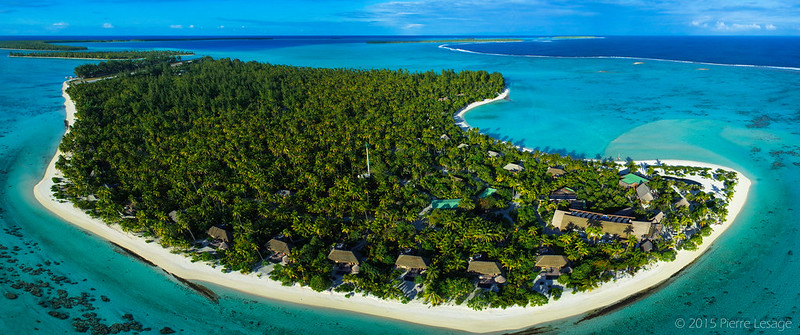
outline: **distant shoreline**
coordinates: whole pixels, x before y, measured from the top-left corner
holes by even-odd
[[[53,178],[63,176],[54,166],[61,153],[58,149],[49,164],[42,179],[33,189],[35,198],[48,210],[72,224],[137,255],[174,276],[193,282],[206,282],[233,289],[246,294],[317,307],[328,308],[365,314],[431,326],[474,332],[492,332],[516,330],[577,315],[595,312],[618,303],[623,304],[632,296],[663,283],[677,273],[688,266],[708,249],[711,245],[734,221],[746,201],[751,181],[738,171],[739,182],[728,206],[729,212],[727,221],[713,230],[696,251],[679,250],[675,261],[654,263],[634,275],[603,284],[593,291],[574,294],[566,294],[557,301],[551,301],[542,306],[530,307],[513,307],[505,309],[491,309],[475,311],[465,306],[447,305],[432,307],[416,300],[404,305],[397,301],[382,300],[373,296],[351,295],[329,291],[316,292],[307,287],[293,286],[284,286],[279,282],[262,277],[267,273],[259,271],[248,275],[236,272],[222,273],[219,267],[213,267],[204,262],[194,262],[183,254],[173,254],[169,248],[165,248],[155,243],[148,243],[146,239],[124,231],[117,225],[109,225],[90,216],[70,202],[56,199],[50,189],[54,185]],[[76,109],[74,103],[66,92],[70,82],[64,82],[62,90],[65,101],[66,119],[69,125],[74,124]],[[508,89],[495,98],[472,103],[456,114],[463,117],[466,112],[476,107],[506,98],[509,93]],[[724,168],[716,165],[697,162],[672,160],[661,162],[673,165],[679,165]],[[638,163],[656,164],[656,161],[642,161]]]
[[[482,43],[505,42],[523,42],[523,39],[507,38],[488,39],[470,38],[464,38],[462,39],[449,39],[427,40],[396,40],[374,41],[367,41],[364,43],[371,44],[395,44],[418,43]]]

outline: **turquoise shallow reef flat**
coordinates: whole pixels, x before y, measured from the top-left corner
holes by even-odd
[[[591,318],[579,316],[535,327],[544,332],[573,333],[685,333],[692,321],[716,319],[716,329],[705,323],[696,333],[727,332],[719,320],[797,320],[789,333],[797,333],[800,295],[799,232],[794,215],[800,208],[800,139],[800,71],[762,67],[741,67],[666,61],[605,58],[547,58],[480,54],[443,49],[437,44],[366,44],[363,38],[277,39],[273,40],[100,43],[83,43],[95,50],[159,48],[189,50],[198,54],[305,66],[408,69],[412,71],[478,69],[502,72],[511,90],[511,100],[478,107],[466,115],[467,122],[487,134],[527,147],[585,158],[684,159],[725,165],[743,172],[754,182],[747,203],[733,226],[700,259],[660,289],[625,306]],[[326,334],[330,333],[393,334],[411,333],[444,334],[455,332],[395,321],[270,301],[209,285],[220,297],[218,303],[208,300],[162,272],[131,257],[107,242],[86,234],[45,211],[32,197],[31,188],[39,180],[63,133],[64,112],[60,89],[65,76],[85,61],[7,58],[6,52],[0,53],[0,225],[0,242],[9,258],[0,258],[0,294],[14,293],[14,301],[2,296],[0,329],[18,333],[74,333],[73,318],[93,319],[82,314],[93,313],[106,325],[132,323],[125,314],[154,333],[166,326],[187,333],[206,333],[219,330],[234,333]],[[68,315],[66,321],[50,314],[52,301],[72,302],[54,311]],[[569,44],[575,50],[600,41],[550,41]],[[491,52],[513,47],[513,43],[494,43]],[[713,44],[698,52],[713,56]],[[58,299],[60,289],[71,299]]]

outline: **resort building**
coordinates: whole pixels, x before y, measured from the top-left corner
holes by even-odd
[[[418,256],[408,255],[402,254],[398,256],[395,265],[398,269],[406,269],[407,271],[404,275],[404,280],[413,281],[415,277],[419,275],[427,269],[427,263],[422,257]]]
[[[567,187],[563,187],[559,189],[550,193],[549,200],[552,201],[573,201],[577,200],[577,196],[576,192],[572,189]]]
[[[223,242],[228,243],[233,239],[232,232],[226,229],[222,228],[218,226],[212,226],[207,232],[213,239],[222,241]]]
[[[506,280],[502,275],[501,267],[499,263],[490,261],[473,261],[475,260],[469,262],[468,268],[467,272],[478,274],[478,287],[485,288],[490,288],[495,284],[502,284],[506,282]]]
[[[677,208],[684,207],[689,208],[690,206],[690,204],[686,198],[682,197],[679,200],[674,203],[673,202],[673,207],[677,209]]]
[[[603,233],[612,236],[627,238],[633,236],[640,240],[646,238],[657,235],[657,232],[651,222],[637,221],[633,217],[598,213],[574,209],[569,211],[556,210],[551,223],[553,227],[562,232],[577,228],[584,229],[587,227],[596,225],[601,227]]]
[[[486,198],[492,195],[497,192],[497,189],[489,187],[485,189],[478,195],[478,198]]]
[[[648,203],[654,200],[654,196],[652,191],[645,183],[638,185],[636,188],[637,198],[644,203]]]
[[[510,163],[506,165],[502,168],[508,171],[516,173],[524,170],[524,167],[521,165],[513,163]]]
[[[291,254],[291,246],[287,242],[277,239],[273,238],[266,244],[266,248],[274,254],[273,259],[280,261],[288,261],[288,258]]]
[[[457,148],[460,149],[469,147],[469,145],[465,143],[462,143],[458,145]]]
[[[649,240],[646,240],[640,244],[640,247],[642,251],[647,253],[651,252],[654,248],[654,247],[653,243]]]
[[[636,187],[641,184],[643,184],[649,181],[648,179],[632,173],[628,173],[624,175],[620,178],[619,185],[623,187]]]
[[[494,158],[502,156],[502,154],[498,152],[490,150],[486,152],[489,154],[487,155],[491,158]]]
[[[562,269],[568,264],[568,260],[566,256],[562,255],[543,255],[537,257],[537,262],[536,260],[535,266],[541,268],[545,273],[543,274],[547,277],[559,277],[562,273]]]
[[[331,250],[328,256],[328,259],[334,261],[334,272],[337,274],[350,274],[348,273],[357,274],[359,271],[359,266],[360,262],[356,256],[352,251],[348,250],[334,249]]]
[[[454,209],[458,207],[460,203],[461,199],[444,199],[442,200],[435,200],[431,201],[431,208],[434,209]]]
[[[566,173],[565,170],[564,170],[560,168],[548,167],[548,169],[546,171],[547,174],[553,177],[558,177],[565,174]]]

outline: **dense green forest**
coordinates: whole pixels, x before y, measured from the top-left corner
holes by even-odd
[[[6,40],[4,41],[0,41],[0,49],[8,49],[31,50],[60,51],[88,50],[88,47],[52,44],[60,41],[23,40],[16,41],[14,40]]]
[[[288,263],[275,265],[270,277],[288,285],[298,283],[319,290],[354,291],[402,301],[417,298],[433,305],[450,302],[477,308],[538,305],[559,297],[563,289],[589,290],[621,273],[630,273],[655,260],[671,260],[689,237],[702,243],[702,234],[654,241],[653,252],[642,252],[637,239],[597,238],[594,227],[554,233],[548,225],[555,210],[567,208],[565,203],[546,200],[551,191],[570,186],[591,210],[609,213],[630,207],[636,217],[646,219],[658,210],[666,211],[665,227],[681,234],[688,229],[708,232],[726,204],[694,186],[655,175],[648,185],[661,196],[646,208],[635,196],[635,190],[619,186],[619,166],[609,161],[587,161],[535,151],[527,152],[473,130],[464,132],[453,123],[453,114],[471,102],[495,97],[506,87],[502,74],[479,71],[414,72],[381,70],[319,69],[204,58],[172,67],[165,62],[142,65],[134,74],[127,68],[113,78],[70,86],[68,90],[77,107],[77,120],[59,147],[65,153],[56,164],[66,177],[54,187],[54,192],[109,223],[119,223],[124,229],[156,238],[161,244],[194,253],[210,227],[224,224],[233,232],[230,248],[195,255],[221,264],[225,269],[248,272],[266,263],[266,242],[280,234],[295,243]],[[540,270],[535,265],[539,254],[567,255],[573,271],[558,278],[561,285],[545,291],[533,286]],[[398,254],[410,250],[430,261],[426,272],[414,280],[423,290],[414,297],[403,290],[402,272],[394,267]],[[495,290],[477,289],[467,267],[473,256],[500,263],[505,281]],[[335,245],[354,249],[361,257],[360,272],[332,280],[328,254]],[[434,199],[461,199],[458,208],[424,210]],[[698,173],[725,179],[728,186],[736,182],[721,171],[687,169],[673,173]],[[704,211],[686,208],[673,209],[672,200],[685,196]],[[83,73],[109,73],[103,64],[89,65]],[[524,170],[514,173],[502,168],[510,163],[524,164]],[[566,172],[557,178],[545,172],[554,165]],[[478,196],[490,186],[498,191],[487,196]],[[367,177],[366,147],[369,147],[370,173]]]
[[[60,58],[73,58],[90,59],[113,60],[121,60],[126,59],[131,60],[135,59],[156,58],[162,58],[174,56],[180,56],[193,55],[194,53],[185,51],[167,50],[152,50],[142,51],[131,50],[127,51],[101,51],[79,52],[68,51],[48,52],[10,52],[9,57],[37,57]]]
[[[84,64],[79,66],[74,69],[76,76],[84,78],[99,77],[122,73],[128,74],[135,71],[141,74],[153,72],[157,73],[161,73],[171,64],[177,64],[180,60],[180,56],[157,56],[159,57],[148,56],[147,58],[139,59],[113,60],[96,64]]]

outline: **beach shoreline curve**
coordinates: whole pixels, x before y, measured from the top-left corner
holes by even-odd
[[[127,249],[172,275],[193,281],[210,283],[251,295],[287,302],[364,314],[430,326],[479,333],[520,330],[543,323],[592,312],[614,304],[638,293],[661,284],[689,265],[705,252],[722,233],[730,227],[745,203],[752,182],[736,170],[739,180],[733,197],[728,206],[729,212],[727,221],[721,225],[715,226],[713,232],[696,251],[680,250],[675,261],[668,263],[661,262],[653,264],[633,276],[606,283],[593,291],[574,294],[565,294],[560,300],[534,307],[516,307],[475,311],[465,306],[447,305],[432,307],[416,300],[404,305],[397,301],[389,301],[370,296],[355,295],[349,298],[346,294],[329,291],[317,292],[307,287],[293,286],[282,286],[279,282],[260,277],[257,273],[243,274],[236,272],[223,273],[220,267],[214,268],[203,262],[195,262],[181,254],[173,254],[171,250],[124,231],[117,225],[109,225],[88,215],[68,202],[56,199],[52,193],[53,178],[62,176],[54,165],[62,153],[58,149],[47,167],[42,180],[33,187],[34,196],[46,209],[68,222],[95,235]],[[462,129],[470,127],[463,119],[464,114],[473,108],[507,98],[509,93],[507,89],[497,97],[473,103],[453,115],[463,120]],[[74,103],[66,92],[70,82],[63,82],[62,91],[65,99],[66,119],[69,125],[74,124],[76,111]],[[685,165],[735,170],[708,163],[674,160],[659,161],[671,165]]]

